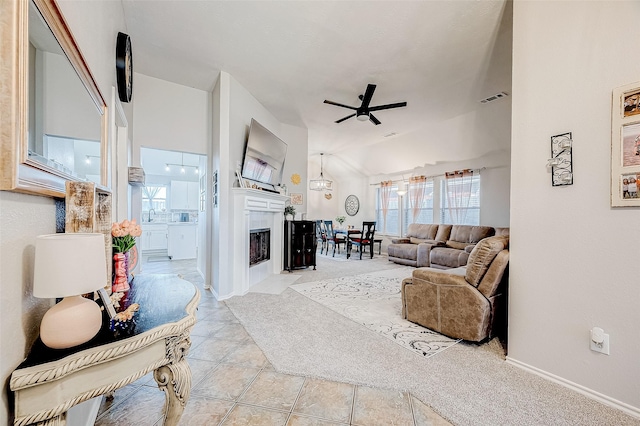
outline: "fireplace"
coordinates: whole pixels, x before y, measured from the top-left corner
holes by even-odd
[[[258,264],[270,260],[270,248],[271,244],[270,239],[270,228],[264,228],[260,229],[256,229],[250,230],[249,241],[249,266],[257,265]]]
[[[246,294],[252,286],[281,273],[283,268],[284,209],[286,202],[290,200],[288,196],[247,188],[232,188],[231,193],[233,197],[233,211],[229,212],[230,227],[220,227],[218,234],[219,239],[220,255],[215,257],[216,263],[212,264],[213,292],[217,300],[224,300],[233,296]],[[264,250],[269,250],[266,260],[253,264],[252,245],[260,247]],[[255,244],[251,235],[255,231],[269,229],[269,238],[256,236]],[[257,244],[258,238],[263,238],[263,243]]]

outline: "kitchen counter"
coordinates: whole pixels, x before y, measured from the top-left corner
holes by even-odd
[[[167,225],[170,226],[188,226],[192,225],[194,226],[198,224],[197,222],[168,222]]]

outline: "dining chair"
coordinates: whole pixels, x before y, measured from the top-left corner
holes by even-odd
[[[320,245],[321,249],[321,255],[323,252],[327,247],[326,234],[322,220],[316,220],[316,235],[317,243]]]
[[[325,227],[326,239],[327,246],[326,250],[326,254],[328,254],[330,244],[333,245],[333,257],[335,257],[336,247],[340,253],[340,244],[345,244],[347,239],[341,236],[335,234],[333,227],[333,222],[330,220],[324,220]]]
[[[374,238],[376,222],[374,221],[364,221],[363,224],[362,230],[360,233],[350,234],[347,239],[346,250],[347,248],[347,258],[349,258],[351,253],[352,247],[354,246],[358,247],[358,250],[360,255],[360,259],[362,259],[362,254],[365,247],[369,247],[370,256],[373,258],[373,247],[375,242]]]

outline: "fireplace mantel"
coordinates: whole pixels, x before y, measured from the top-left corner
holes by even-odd
[[[284,212],[285,204],[291,197],[256,189],[244,188],[233,188],[234,204],[237,208],[238,204],[238,200],[242,202],[241,207],[244,210],[253,211]]]
[[[257,189],[232,188],[234,206],[233,221],[233,237],[234,241],[231,262],[231,281],[233,285],[232,295],[219,295],[221,300],[236,295],[243,295],[254,285],[274,274],[278,274],[282,271],[283,263],[283,238],[284,208],[290,197]],[[269,228],[271,236],[270,248],[271,254],[271,260],[249,267],[249,241],[250,229]]]

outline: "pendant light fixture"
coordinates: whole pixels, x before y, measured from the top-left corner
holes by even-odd
[[[314,179],[310,180],[309,185],[309,190],[321,191],[325,190],[332,191],[332,181],[324,178],[323,171],[323,153],[320,154],[321,164],[321,170],[319,179]]]
[[[184,164],[184,153],[181,153],[181,162],[180,164],[174,163],[166,163],[165,171],[170,172],[171,170],[171,166],[175,166],[180,167],[180,173],[185,175],[186,171],[186,167],[193,168],[195,174],[199,174],[199,170],[198,166],[188,165],[189,164]]]

